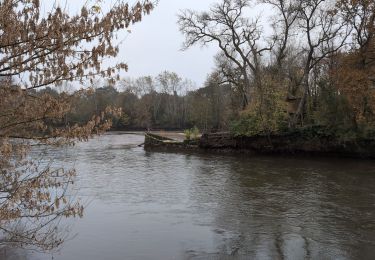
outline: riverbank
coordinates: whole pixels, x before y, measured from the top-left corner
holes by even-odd
[[[358,139],[347,141],[338,140],[328,136],[306,136],[296,133],[284,135],[256,136],[234,136],[227,132],[220,133],[210,133],[204,134],[195,143],[169,138],[174,135],[168,135],[149,133],[145,133],[145,150],[160,150],[173,151],[180,150],[212,151],[226,153],[239,153],[267,154],[294,155],[300,154],[304,155],[325,156],[345,157],[360,158],[375,158],[375,140]]]

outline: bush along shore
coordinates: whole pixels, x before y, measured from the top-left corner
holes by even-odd
[[[145,134],[145,150],[172,151],[201,151],[233,153],[268,154],[291,155],[301,154],[304,155],[329,156],[360,158],[375,158],[375,139],[370,139],[360,138],[344,140],[328,135],[321,135],[314,133],[306,134],[306,132],[298,131],[282,134],[245,136],[243,135],[234,135],[229,132],[206,133],[197,139],[180,141],[150,133]]]
[[[145,150],[157,150],[168,151],[189,150],[197,150],[201,147],[199,147],[200,143],[200,139],[196,139],[192,140],[188,139],[182,140],[178,140],[170,138],[165,136],[161,133],[158,134],[147,132],[145,134],[145,139],[144,146]]]

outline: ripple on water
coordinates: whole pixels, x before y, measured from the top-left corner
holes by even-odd
[[[74,189],[77,195],[89,203],[82,220],[74,221],[73,232],[78,235],[71,241],[66,242],[60,253],[54,254],[54,259],[60,260],[75,259],[278,259],[371,259],[375,254],[375,163],[371,161],[269,157],[251,157],[247,155],[224,156],[208,154],[160,153],[145,152],[139,145],[143,142],[143,136],[111,133],[64,149],[49,149],[45,159],[54,159],[54,164],[77,168],[78,174]],[[26,259],[51,259],[49,254],[27,254]],[[20,257],[7,259],[24,259]]]

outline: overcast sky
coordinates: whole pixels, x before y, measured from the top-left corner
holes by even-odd
[[[123,49],[118,58],[128,63],[129,67],[128,76],[156,75],[162,71],[166,70],[173,71],[185,78],[192,79],[199,87],[204,82],[208,73],[210,73],[213,67],[213,56],[217,53],[217,48],[213,46],[201,48],[197,46],[185,51],[180,50],[184,39],[176,24],[178,12],[183,9],[208,10],[210,5],[216,0],[160,0],[154,11],[140,23],[135,25],[132,29],[132,33],[128,35],[122,45]]]
[[[218,47],[213,43],[207,47],[195,46],[186,51],[181,51],[182,44],[184,40],[183,35],[179,32],[177,23],[177,15],[181,9],[190,9],[200,11],[208,11],[211,5],[222,0],[160,0],[158,4],[149,16],[148,16],[140,23],[135,25],[130,35],[126,37],[123,46],[124,49],[119,56],[120,59],[127,62],[129,66],[128,76],[135,77],[145,75],[156,75],[165,70],[173,71],[183,77],[194,81],[197,85],[197,87],[201,87],[209,73],[211,73],[214,66],[213,56],[219,51]],[[267,15],[273,12],[258,6],[250,9],[246,12],[249,16],[261,14],[261,16],[267,17]]]
[[[160,0],[158,4],[150,15],[144,17],[143,21],[132,26],[130,34],[124,31],[119,34],[119,39],[124,41],[120,46],[121,50],[120,55],[112,62],[126,62],[130,70],[126,73],[122,73],[122,77],[156,76],[161,72],[166,70],[175,72],[182,77],[189,79],[196,83],[196,87],[201,87],[209,73],[212,72],[214,65],[213,57],[218,51],[218,47],[213,44],[207,47],[195,46],[186,51],[181,51],[182,44],[184,40],[183,35],[179,32],[177,24],[177,14],[184,9],[190,9],[200,11],[208,11],[212,4],[222,0]],[[76,13],[85,2],[92,3],[96,0],[56,0],[59,4],[68,8],[69,12]],[[102,3],[103,10],[108,9],[115,0],[104,0]],[[49,11],[54,1],[43,0],[45,7],[45,11]],[[136,0],[127,0],[132,4]]]

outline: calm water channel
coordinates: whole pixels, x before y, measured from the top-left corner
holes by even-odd
[[[70,238],[59,251],[53,254],[7,250],[5,259],[17,260],[30,259],[80,260],[169,259],[375,259],[375,162],[358,160],[267,157],[256,157],[237,155],[225,155],[146,152],[137,145],[143,142],[143,136],[113,133],[68,148],[48,151],[48,157],[53,159],[57,165],[74,166],[79,173],[74,188],[77,194],[87,205],[84,217],[70,223]]]

